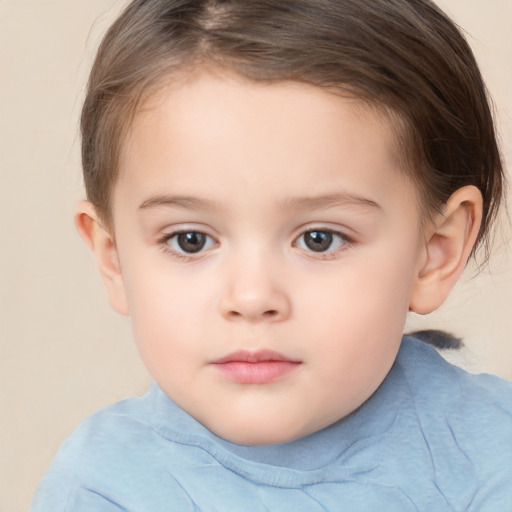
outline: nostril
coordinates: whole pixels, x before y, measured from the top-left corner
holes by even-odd
[[[271,290],[257,293],[253,290],[245,291],[236,290],[228,292],[219,302],[219,311],[224,318],[231,321],[239,321],[243,319],[252,322],[264,321],[269,322],[275,322],[283,320],[289,316],[290,304],[287,297],[283,294]]]
[[[239,311],[233,310],[228,311],[228,316],[234,319],[246,316],[251,316],[263,318],[274,318],[279,315],[279,314],[278,310],[268,310],[264,311],[260,314],[251,315],[245,314]]]

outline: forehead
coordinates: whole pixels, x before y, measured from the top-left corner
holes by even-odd
[[[255,122],[262,121],[269,118],[276,109],[280,111],[284,122],[320,119],[324,125],[330,121],[325,113],[332,110],[334,114],[341,108],[342,102],[346,105],[345,112],[369,123],[384,126],[389,135],[390,148],[398,150],[396,133],[401,135],[402,127],[401,116],[383,104],[363,99],[347,89],[341,84],[337,87],[320,87],[307,82],[300,82],[291,80],[255,81],[245,77],[231,69],[205,65],[205,67],[185,67],[162,77],[140,94],[132,110],[134,114],[131,118],[124,138],[126,144],[137,133],[137,129],[158,118],[169,114],[170,107],[176,123],[186,120],[190,124],[196,123],[196,130],[202,125],[209,112],[226,121],[231,113],[242,114],[245,109]],[[221,108],[214,108],[226,98],[230,100]],[[256,117],[251,109],[256,104],[260,115]]]
[[[358,119],[385,129],[390,149],[398,150],[396,133],[400,131],[401,125],[399,116],[381,104],[364,100],[342,88],[322,88],[308,83],[294,81],[256,82],[246,78],[233,71],[216,68],[198,68],[175,73],[170,77],[161,80],[143,95],[137,105],[125,137],[125,145],[140,135],[140,129],[148,124],[171,114],[176,124],[185,122],[197,131],[209,121],[208,115],[216,116],[218,121],[227,122],[233,113],[241,117],[246,110],[249,123],[263,123],[271,118],[274,112],[279,112],[283,123],[291,125],[295,120],[314,129],[313,122],[317,121],[327,128],[330,123],[342,109],[344,117],[350,116],[354,120]],[[256,117],[254,109],[255,105],[259,112]]]
[[[179,182],[195,188],[199,182],[216,184],[239,179],[242,187],[265,177],[265,170],[281,177],[280,184],[293,187],[298,178],[310,180],[310,186],[322,193],[327,192],[316,178],[317,174],[345,169],[345,175],[351,170],[392,169],[394,177],[404,176],[399,170],[401,157],[391,116],[386,115],[383,109],[373,107],[354,96],[343,96],[312,85],[296,82],[258,83],[241,78],[237,75],[210,73],[185,74],[160,89],[143,103],[135,116],[126,139],[120,162],[120,185],[129,181],[140,190],[150,188],[153,177],[167,175],[166,186],[173,188]],[[122,192],[123,187],[116,186],[114,197]]]

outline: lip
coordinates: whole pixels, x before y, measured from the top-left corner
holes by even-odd
[[[301,362],[274,351],[266,350],[261,350],[256,352],[244,351],[237,351],[212,362],[212,365],[227,379],[240,384],[266,384],[279,380],[300,366]]]

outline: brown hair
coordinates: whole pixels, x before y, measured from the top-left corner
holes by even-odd
[[[81,119],[83,168],[88,199],[96,206],[103,221],[110,227],[111,193],[117,177],[119,156],[124,138],[139,104],[175,73],[189,67],[214,65],[232,70],[252,80],[269,82],[285,80],[300,81],[343,93],[350,93],[392,114],[389,119],[396,122],[406,170],[417,184],[428,211],[439,210],[455,190],[466,185],[475,185],[481,191],[484,203],[483,220],[478,242],[487,238],[503,194],[503,170],[485,87],[470,47],[455,24],[429,0],[133,0],[110,29],[101,44],[91,73]]]

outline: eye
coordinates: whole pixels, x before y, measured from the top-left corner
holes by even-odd
[[[211,248],[215,242],[211,237],[203,233],[195,231],[189,231],[185,232],[177,232],[168,237],[164,240],[165,244],[171,248],[174,252],[178,253],[193,254]]]
[[[310,230],[305,232],[296,240],[295,245],[301,249],[318,253],[333,252],[349,242],[341,233],[329,230]]]

